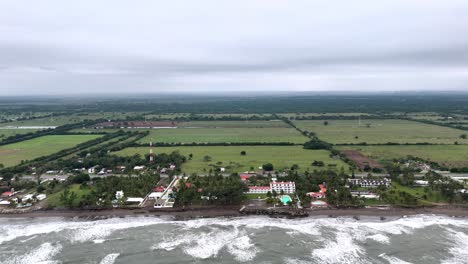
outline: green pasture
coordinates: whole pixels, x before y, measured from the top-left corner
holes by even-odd
[[[381,144],[389,142],[400,143],[421,143],[425,142],[439,144],[452,144],[456,141],[460,144],[468,144],[468,139],[461,139],[460,136],[468,133],[465,131],[436,125],[432,125],[413,121],[394,119],[366,119],[361,119],[360,124],[358,119],[353,120],[317,120],[295,121],[296,125],[303,130],[315,132],[319,138],[330,143],[337,144],[353,143],[356,144],[363,142],[370,144]],[[324,122],[328,122],[327,126]]]
[[[176,143],[225,143],[266,142],[288,142],[301,144],[307,141],[309,139],[302,135],[296,130],[292,128],[173,128],[169,129],[151,129],[149,135],[138,142],[143,143],[148,143],[151,139],[153,142]]]
[[[286,128],[290,126],[280,120],[262,121],[264,120],[246,120],[244,121],[197,121],[183,122],[178,124],[178,127],[187,128]]]
[[[451,167],[464,167],[468,166],[468,145],[426,145],[422,146],[414,145],[408,146],[401,145],[397,146],[341,146],[338,148],[342,150],[349,149],[357,150],[377,161],[384,162],[392,161],[394,159],[406,158],[409,155],[432,161],[444,166]]]
[[[18,164],[23,160],[29,160],[54,153],[64,149],[70,148],[78,144],[100,137],[99,135],[51,135],[47,136],[44,136],[16,143],[0,146],[0,163],[6,166],[12,166]]]
[[[207,173],[211,169],[218,167],[224,167],[227,172],[242,172],[252,170],[256,170],[265,163],[272,163],[276,170],[282,170],[290,167],[294,164],[298,164],[300,172],[308,169],[309,171],[329,168],[328,164],[335,164],[335,167],[329,167],[338,170],[342,167],[347,171],[349,165],[338,159],[330,158],[330,152],[323,150],[310,150],[304,149],[300,146],[203,146],[187,146],[185,147],[160,147],[154,148],[154,153],[170,153],[174,151],[178,151],[188,158],[191,153],[194,157],[183,164],[182,170],[187,173]],[[148,153],[148,148],[143,147],[137,148],[127,148],[115,153],[122,156],[130,156],[137,153],[143,155]],[[325,167],[314,167],[310,165],[314,160],[325,162]],[[211,157],[211,161],[204,161],[205,156]],[[241,151],[245,151],[247,155],[240,155]]]

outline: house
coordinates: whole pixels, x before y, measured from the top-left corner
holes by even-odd
[[[96,172],[96,170],[97,166],[93,166],[93,167],[87,169],[89,170],[87,170],[89,174],[95,174]]]
[[[139,203],[143,202],[144,199],[139,197],[129,197],[126,199],[126,203],[137,204],[141,204]]]
[[[355,178],[357,179],[348,179],[348,183],[352,184],[353,185],[357,185],[361,187],[368,188],[375,188],[382,185],[388,187],[390,187],[391,183],[391,180],[386,178],[379,180],[381,179],[359,179]]]
[[[38,201],[42,201],[42,200],[46,199],[46,194],[38,194],[36,197],[36,198]]]
[[[4,192],[0,195],[3,197],[10,197],[14,195],[14,193],[10,191],[5,191],[7,192]]]
[[[153,192],[149,194],[148,198],[151,199],[157,200],[162,198],[163,194],[163,192]]]
[[[225,172],[225,168],[223,167],[221,167],[220,170],[220,172]]]
[[[246,193],[251,194],[265,194],[272,190],[271,189],[270,186],[248,186],[249,191]]]
[[[295,187],[295,183],[293,182],[270,182],[270,185],[271,191],[275,191],[279,193],[279,192],[283,191],[285,193],[294,193],[296,189]]]
[[[121,189],[120,191],[117,191],[115,195],[116,199],[122,199],[124,197],[124,193]]]
[[[242,173],[239,175],[241,179],[241,181],[246,181],[253,175],[245,173]]]
[[[140,171],[145,169],[145,166],[143,165],[139,165],[141,166],[134,166],[133,170]]]
[[[429,182],[424,180],[416,180],[414,181],[415,185],[420,186],[428,186],[429,184]]]
[[[153,192],[162,192],[166,189],[162,186],[158,186],[153,188]]]
[[[117,166],[116,169],[121,172],[122,172],[127,168],[124,166]]]
[[[312,197],[314,199],[319,199],[326,198],[326,190],[327,190],[324,186],[324,184],[319,184],[319,188],[320,188],[319,192],[310,192],[305,195]]]

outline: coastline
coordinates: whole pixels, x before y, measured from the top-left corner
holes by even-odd
[[[103,219],[119,217],[140,216],[168,216],[180,220],[186,220],[198,218],[227,217],[255,216],[262,215],[273,217],[288,218],[298,218],[290,215],[280,214],[276,215],[260,214],[245,214],[240,212],[238,207],[213,207],[209,208],[201,208],[181,210],[163,210],[141,209],[113,209],[91,210],[41,210],[18,213],[0,213],[0,218],[20,218],[53,217],[88,219]],[[405,208],[390,207],[385,209],[373,208],[345,209],[329,209],[305,210],[308,215],[301,217],[352,217],[358,219],[361,217],[380,217],[382,221],[387,217],[402,217],[414,215],[443,215],[451,217],[457,217],[468,218],[468,209],[460,207],[440,208],[417,208],[413,209]]]

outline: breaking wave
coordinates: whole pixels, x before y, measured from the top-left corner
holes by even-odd
[[[375,218],[360,220],[349,218],[324,218],[278,219],[264,217],[206,218],[183,221],[168,220],[155,217],[131,217],[89,221],[69,220],[58,218],[20,219],[16,221],[0,219],[0,252],[10,254],[9,260],[0,255],[0,263],[57,263],[57,255],[63,248],[72,247],[76,250],[76,244],[87,243],[95,248],[112,248],[123,254],[127,248],[115,248],[124,240],[138,241],[138,247],[168,256],[183,256],[200,261],[228,257],[237,262],[269,263],[262,259],[271,254],[287,263],[375,263],[406,264],[410,263],[396,251],[388,251],[388,247],[397,245],[403,236],[412,235],[420,230],[430,227],[438,232],[438,236],[446,238],[440,242],[446,255],[437,257],[442,263],[465,263],[468,258],[468,221],[464,219],[430,215],[420,215],[386,221]],[[96,263],[113,263],[120,257],[119,253],[111,253],[101,260],[102,255],[91,256]],[[18,250],[8,246],[13,243],[33,249],[22,255],[11,258]],[[110,236],[118,232],[118,239],[109,240]],[[273,242],[268,239],[275,236],[274,249],[270,248]],[[144,226],[136,233],[128,230]]]
[[[7,264],[29,264],[33,263],[40,264],[45,264],[62,263],[59,261],[51,259],[58,254],[62,250],[62,246],[59,244],[43,243],[38,247],[32,250],[21,256],[17,256],[12,259],[6,261]]]

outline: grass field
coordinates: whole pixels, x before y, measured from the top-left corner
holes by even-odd
[[[74,200],[73,206],[76,207],[78,206],[80,201],[82,197],[90,193],[91,189],[89,188],[81,189],[79,184],[74,184],[69,187],[70,192],[75,192],[77,195],[77,199]],[[60,191],[49,195],[49,196],[46,201],[47,201],[47,206],[56,208],[57,207],[59,208],[64,207],[61,200],[60,201],[60,197],[63,192],[64,191]]]
[[[294,121],[299,128],[316,133],[319,138],[328,142],[335,144],[352,143],[357,144],[363,142],[370,144],[374,144],[391,142],[398,143],[421,143],[425,142],[443,144],[453,144],[456,140],[460,144],[468,144],[468,139],[461,139],[460,135],[468,133],[466,131],[445,127],[404,120],[393,119],[381,120],[361,120],[361,126],[358,126],[358,120],[327,120],[329,125],[324,125],[324,121],[320,120]],[[370,128],[365,125],[370,123]]]
[[[289,167],[298,163],[300,171],[320,169],[320,167],[312,167],[311,164],[314,160],[325,162],[326,166],[321,168],[327,168],[327,164],[336,164],[337,171],[343,166],[348,171],[348,165],[338,159],[333,159],[329,157],[329,152],[325,150],[308,150],[304,149],[300,146],[231,146],[227,147],[221,146],[198,146],[194,147],[163,147],[154,149],[155,153],[169,153],[173,151],[178,151],[187,157],[193,153],[193,158],[185,163],[182,168],[185,173],[202,173],[207,172],[215,165],[226,168],[226,172],[242,172],[250,170],[252,166],[255,169],[266,163],[272,163],[277,171]],[[115,153],[124,156],[128,156],[137,153],[143,155],[148,152],[148,148],[141,147],[139,148],[128,148]],[[211,161],[205,163],[204,156],[211,156]],[[247,151],[245,156],[240,155],[240,151]]]
[[[288,142],[301,144],[307,141],[309,139],[294,129],[290,128],[175,128],[173,129],[154,129],[150,130],[150,135],[140,140],[139,143],[149,143],[150,139],[154,142],[175,143],[190,143],[194,142],[201,143],[225,143],[264,142]]]
[[[64,149],[72,147],[80,143],[100,137],[99,135],[50,135],[36,138],[16,143],[0,146],[0,162],[6,166],[12,166],[18,164],[23,160],[30,160],[42,156],[49,155]]]
[[[404,158],[410,155],[432,161],[448,167],[463,167],[468,166],[468,145],[436,145],[416,146],[344,146],[338,148],[341,149],[352,149],[361,151],[364,154],[377,161],[390,161],[396,158]]]
[[[261,120],[249,121],[199,121],[183,122],[178,124],[178,127],[182,127],[209,128],[287,128],[290,126],[280,120],[265,121]]]
[[[37,131],[36,129],[0,129],[0,142],[7,138],[11,136],[13,136],[17,134],[24,134]]]
[[[278,116],[287,117],[287,118],[302,117],[317,117],[336,116],[350,117],[357,116],[373,116],[373,114],[366,113],[362,113],[356,112],[355,113],[351,112],[352,113],[282,113],[278,114]]]

